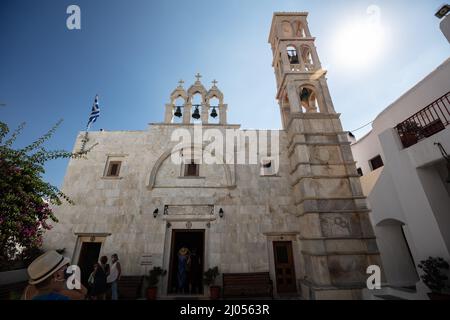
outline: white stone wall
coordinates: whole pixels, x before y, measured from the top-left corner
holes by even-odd
[[[186,228],[186,222],[191,221],[193,229],[206,229],[206,267],[218,265],[222,272],[246,272],[269,271],[269,243],[265,233],[295,232],[298,228],[298,220],[293,216],[294,210],[286,151],[286,139],[284,131],[280,132],[280,170],[278,175],[273,177],[260,177],[260,165],[228,165],[230,177],[226,177],[225,165],[200,165],[200,178],[180,178],[180,166],[172,163],[170,157],[161,162],[156,174],[154,186],[150,185],[152,169],[176,143],[170,141],[172,131],[180,126],[173,125],[155,124],[146,131],[89,132],[87,147],[97,144],[88,154],[86,159],[70,159],[62,189],[76,204],[65,204],[54,209],[59,222],[46,235],[45,244],[46,248],[66,248],[66,253],[76,264],[79,252],[78,235],[106,235],[100,255],[109,255],[116,252],[121,259],[124,275],[142,275],[145,269],[138,264],[143,253],[159,254],[161,261],[155,261],[167,269],[169,265],[167,253],[170,249],[170,236],[173,228]],[[105,178],[104,173],[108,157],[114,160],[123,160],[119,178]],[[164,205],[185,207],[186,213],[163,215]],[[195,208],[202,205],[214,205],[214,215],[197,214]],[[79,151],[84,133],[80,132],[73,151]],[[222,207],[225,216],[219,219],[218,211]],[[157,218],[152,217],[156,207],[159,211]],[[172,228],[166,228],[167,222],[171,222]],[[226,127],[217,127],[222,130]]]

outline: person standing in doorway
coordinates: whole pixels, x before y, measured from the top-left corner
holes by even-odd
[[[93,274],[93,286],[92,293],[93,299],[98,300],[106,300],[107,284],[107,277],[109,273],[109,267],[107,263],[107,257],[102,255],[99,262],[94,269]]]
[[[189,259],[189,253],[190,255],[189,249],[184,246],[182,246],[178,252],[178,268],[177,273],[178,287],[179,293],[185,294],[188,290],[187,276]]]
[[[112,264],[110,269],[110,273],[107,280],[111,287],[111,299],[114,300],[118,300],[118,281],[120,280],[121,274],[121,266],[119,262],[118,255],[114,253],[111,257]]]
[[[197,248],[193,248],[190,257],[190,268],[189,277],[190,293],[193,294],[200,294],[201,292],[201,279],[202,281],[201,261],[200,257],[197,252]]]

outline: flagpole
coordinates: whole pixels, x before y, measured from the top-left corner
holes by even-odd
[[[83,140],[82,138],[82,144],[80,152],[83,153],[85,150],[86,143],[89,141],[88,137],[88,133],[91,125],[92,123],[90,119],[87,125],[85,133]],[[95,97],[94,104],[98,101],[97,100],[98,95],[97,93]]]

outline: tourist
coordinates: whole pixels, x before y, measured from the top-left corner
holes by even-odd
[[[179,251],[178,254],[178,270],[177,274],[178,284],[178,289],[180,293],[186,293],[188,284],[187,281],[187,272],[189,260],[189,249],[184,246],[182,246]]]
[[[118,255],[114,253],[111,257],[112,264],[111,267],[110,272],[107,278],[107,281],[111,288],[111,299],[114,300],[118,300],[118,281],[120,280],[121,274],[121,266],[119,262]]]
[[[94,270],[92,274],[93,278],[93,283],[91,295],[94,300],[106,300],[107,284],[107,277],[109,273],[109,266],[106,261],[108,260],[106,256],[101,256],[99,263],[95,265]]]
[[[202,274],[201,267],[201,261],[200,257],[197,253],[197,249],[193,248],[190,255],[189,260],[189,277],[190,293],[193,294],[197,294],[201,293],[201,278]]]
[[[71,290],[67,288],[67,279],[70,275],[65,272],[70,263],[69,259],[52,250],[45,253],[34,260],[27,269],[29,277],[29,284],[25,289],[22,298],[24,300],[80,300],[85,299],[86,290],[83,286],[78,290],[75,289]]]

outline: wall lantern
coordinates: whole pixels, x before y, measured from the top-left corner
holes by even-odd
[[[158,215],[159,210],[160,209],[156,208],[153,213],[153,217],[156,218]]]
[[[222,218],[223,218],[224,214],[224,210],[221,208],[220,207],[219,213],[219,217]]]

